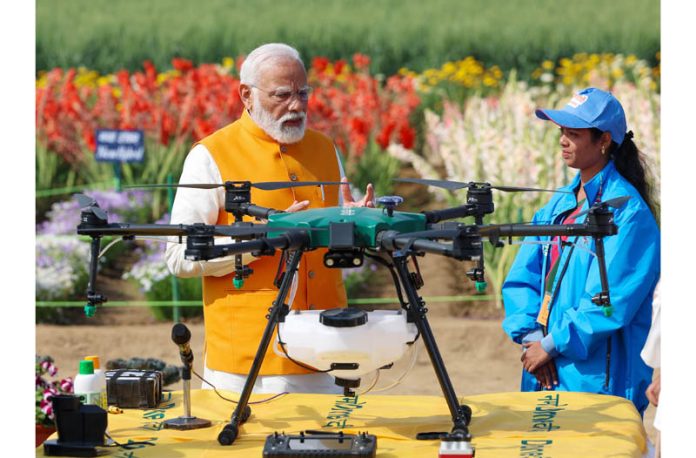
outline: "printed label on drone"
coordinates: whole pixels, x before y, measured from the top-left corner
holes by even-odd
[[[95,160],[102,162],[142,162],[144,158],[144,132],[141,130],[125,130],[97,129],[95,135],[96,141]]]

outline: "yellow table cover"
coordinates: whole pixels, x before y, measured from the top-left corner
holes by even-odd
[[[440,440],[419,441],[414,438],[418,432],[449,431],[452,427],[450,414],[443,396],[364,395],[354,398],[332,395],[288,394],[269,401],[251,405],[252,415],[242,427],[235,443],[230,446],[218,445],[217,436],[229,419],[235,405],[220,398],[212,390],[191,390],[192,416],[212,420],[212,426],[204,429],[181,431],[163,428],[163,421],[183,415],[182,392],[165,392],[159,408],[147,410],[127,409],[121,414],[108,414],[108,433],[119,443],[148,440],[155,444],[128,450],[116,447],[108,448],[108,456],[116,458],[174,457],[261,457],[266,436],[276,431],[294,435],[305,430],[343,431],[347,433],[367,432],[377,436],[377,456],[394,458],[419,457],[438,457]],[[640,415],[629,401],[615,396],[567,392],[545,392],[523,393],[515,392],[478,395],[461,398],[461,402],[470,406],[473,412],[470,428],[477,458],[534,457],[641,457],[646,450],[646,436]],[[252,395],[251,402],[267,399],[271,395]],[[226,397],[237,400],[238,394],[220,391]],[[39,447],[36,456],[43,456],[43,448]]]

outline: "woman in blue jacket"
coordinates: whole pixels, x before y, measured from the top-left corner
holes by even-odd
[[[653,213],[654,208],[640,155],[632,139],[632,132],[626,132],[625,114],[619,101],[609,93],[595,88],[588,88],[579,92],[560,110],[536,109],[536,117],[554,122],[560,129],[561,156],[567,166],[579,170],[571,185],[562,188],[534,217],[536,224],[566,224],[583,222],[587,215],[578,215],[595,203],[623,196],[631,197],[621,208],[613,209],[618,234],[604,238],[607,273],[613,313],[606,317],[603,308],[590,301],[602,289],[592,237],[564,237],[560,240],[549,237],[528,237],[528,241],[553,243],[523,244],[503,286],[505,313],[503,328],[513,341],[523,346],[522,392],[549,389],[611,394],[632,400],[641,415],[649,403],[644,392],[651,382],[652,370],[641,360],[640,353],[650,329],[653,291],[660,273],[660,233]]]

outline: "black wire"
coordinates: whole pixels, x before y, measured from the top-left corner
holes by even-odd
[[[377,255],[373,255],[366,253],[366,256],[380,263],[386,267],[390,273],[392,277],[395,287],[397,291],[397,295],[401,305],[401,308],[409,313],[414,313],[407,308],[408,304],[403,297],[400,280],[395,271],[394,265],[381,257]],[[419,339],[420,335],[420,330],[418,330],[415,338],[410,344],[415,343]]]
[[[401,288],[399,279],[394,270],[393,264],[385,260],[381,257],[377,255],[373,255],[366,253],[365,255],[371,259],[387,267],[393,279],[397,293],[398,298],[403,309],[406,309],[407,303],[404,299]]]
[[[108,445],[107,447],[120,447],[128,450],[135,447],[132,446],[149,445],[154,446],[154,443],[148,441],[144,441],[130,442],[127,444],[122,444],[118,442],[111,436],[105,431],[105,436],[109,439],[113,441],[113,444]]]
[[[216,394],[222,399],[232,403],[238,404],[238,401],[227,398],[218,392],[216,387],[205,379],[192,369],[191,372],[202,381],[211,386]],[[251,402],[247,402],[248,405],[255,404],[259,404],[267,402],[284,395],[288,394],[290,392],[282,392],[263,400]]]

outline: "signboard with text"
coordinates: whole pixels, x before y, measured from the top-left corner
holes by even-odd
[[[100,162],[143,162],[144,158],[144,132],[141,130],[125,130],[103,129],[97,129],[95,133],[96,143],[95,159]]]

